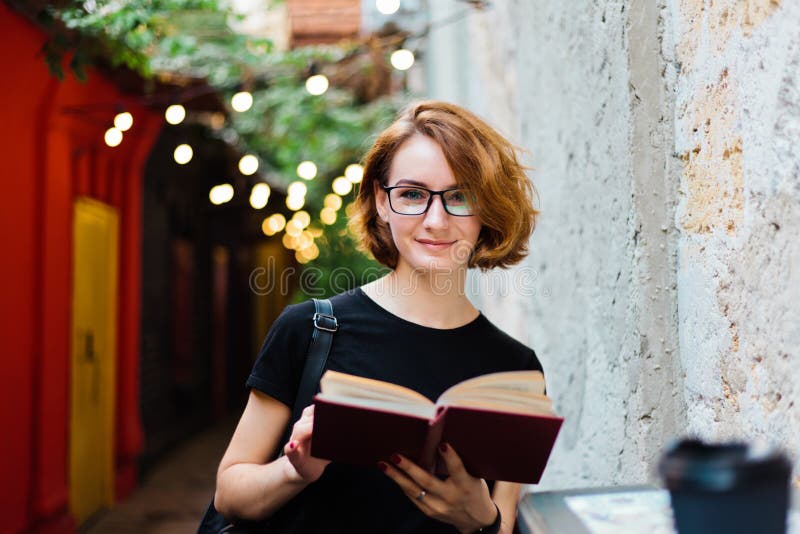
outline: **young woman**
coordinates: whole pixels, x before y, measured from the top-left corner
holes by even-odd
[[[468,378],[492,372],[542,368],[533,351],[498,329],[470,303],[464,292],[466,270],[474,266],[483,270],[511,265],[523,259],[536,217],[532,187],[517,159],[515,148],[482,120],[460,107],[442,102],[422,102],[410,106],[378,138],[366,157],[364,176],[350,223],[365,249],[391,270],[388,275],[330,299],[339,324],[327,362],[327,369],[393,382],[414,389],[434,400],[448,387]],[[287,444],[277,443],[288,424],[312,331],[313,302],[288,306],[272,326],[247,384],[251,389],[249,401],[218,470],[215,506],[226,517],[269,520],[269,532],[329,533],[512,532],[520,489],[518,484],[480,480],[466,472],[455,449],[443,443],[439,449],[450,475],[443,480],[426,472],[407,459],[396,454],[372,468],[341,465],[310,456],[314,407],[306,407]],[[270,462],[279,446],[286,455]],[[370,439],[368,433],[352,439]]]

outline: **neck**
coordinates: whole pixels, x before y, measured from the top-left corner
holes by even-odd
[[[454,328],[469,323],[477,317],[478,311],[468,299],[465,293],[466,268],[447,273],[413,270],[399,267],[384,277],[362,287],[366,294],[390,312],[412,322],[434,328]]]

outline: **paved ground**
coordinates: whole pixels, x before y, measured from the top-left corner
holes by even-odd
[[[149,473],[132,495],[109,510],[99,514],[79,530],[83,534],[113,533],[117,534],[140,533],[167,534],[194,533],[213,493],[216,468],[233,430],[234,422],[227,422],[197,436],[171,453]]]

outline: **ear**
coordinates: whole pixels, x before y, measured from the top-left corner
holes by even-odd
[[[381,220],[388,223],[388,197],[386,193],[377,181],[373,183],[374,187],[374,194],[376,209]]]

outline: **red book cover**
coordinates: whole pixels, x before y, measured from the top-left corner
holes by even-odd
[[[443,441],[450,444],[473,476],[493,480],[502,480],[523,483],[539,483],[564,418],[554,416],[521,414],[462,407],[440,407],[433,419],[374,408],[355,406],[316,398],[311,454],[315,457],[359,465],[376,466],[378,461],[387,461],[392,454],[400,453],[428,470],[434,467],[437,446]]]

